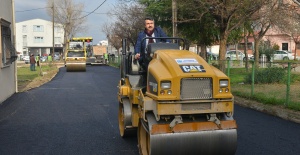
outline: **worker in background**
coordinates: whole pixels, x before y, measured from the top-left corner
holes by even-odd
[[[52,57],[50,53],[47,58],[48,60],[48,62],[52,62]]]
[[[40,55],[38,54],[35,58],[35,60],[37,64],[38,67],[39,65],[40,59]]]
[[[146,48],[149,43],[164,42],[170,42],[169,40],[165,39],[144,39],[142,43],[142,40],[143,38],[148,37],[168,37],[163,31],[160,27],[155,27],[154,20],[153,18],[147,17],[144,22],[145,26],[145,30],[141,32],[138,34],[138,38],[134,49],[135,57],[135,59],[138,59],[141,66],[142,65],[144,69],[146,67],[149,62],[143,60],[144,56],[146,52]]]
[[[33,53],[30,57],[30,69],[31,71],[35,71],[35,62],[36,64],[35,58]]]
[[[105,60],[105,64],[108,64],[108,54],[106,52],[104,55]]]

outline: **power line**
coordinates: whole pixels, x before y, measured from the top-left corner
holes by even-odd
[[[84,18],[88,16],[93,13],[103,5],[106,1],[107,0],[104,0],[98,7],[88,14],[84,16],[79,18],[79,19]]]
[[[117,14],[107,13],[103,13],[93,12],[81,11],[82,12],[88,13],[99,14],[110,14],[115,15]]]
[[[91,14],[110,14],[112,13],[102,13],[94,12],[101,7],[104,3],[105,2],[107,1],[105,0],[105,1],[101,3],[98,7],[91,12],[85,11],[79,11],[82,12],[88,13],[88,14],[82,17],[79,18],[83,18],[89,16]],[[16,11],[14,12],[25,12],[39,10],[44,9],[51,8],[53,7],[46,7],[42,8],[38,8],[26,10]],[[115,15],[115,14],[111,14],[113,15]],[[61,8],[63,7],[58,7]]]
[[[45,7],[43,8],[37,8],[28,10],[16,11],[14,12],[23,12],[32,11],[44,9],[48,8],[52,8],[50,7]]]

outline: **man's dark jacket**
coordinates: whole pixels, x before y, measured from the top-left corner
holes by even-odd
[[[35,64],[36,63],[35,58],[34,56],[30,56],[30,64]]]
[[[143,31],[139,33],[137,41],[135,46],[134,53],[134,54],[139,53],[141,54],[141,57],[144,55],[146,47],[146,40],[145,38],[142,43],[142,39],[148,36],[146,35],[145,31]],[[160,27],[155,27],[154,30],[154,36],[157,37],[167,37],[167,36]],[[159,39],[155,39],[157,43],[158,42],[162,42],[160,41],[168,42],[168,40],[164,39],[165,40]]]

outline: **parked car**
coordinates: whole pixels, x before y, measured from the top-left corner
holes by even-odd
[[[207,52],[207,59],[211,58],[211,60],[218,60],[219,55],[211,52]]]
[[[244,53],[238,50],[237,51],[235,50],[229,50],[231,51],[227,51],[225,57],[227,60],[241,60],[245,61],[246,59],[246,57]],[[254,59],[254,55],[250,54],[248,54],[248,59],[250,60]]]
[[[40,59],[41,62],[46,62],[47,60],[47,56],[41,56]]]
[[[60,55],[56,54],[55,53],[53,60],[55,61],[59,61],[60,59]]]
[[[28,56],[24,56],[23,59],[24,62],[25,60],[25,64],[28,64],[30,60],[30,57]]]
[[[276,50],[275,52],[274,50],[273,56],[273,60],[293,60],[294,58],[293,54],[292,53],[285,50]]]

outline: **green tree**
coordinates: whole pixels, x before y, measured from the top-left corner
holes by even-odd
[[[155,25],[158,26],[162,27],[168,35],[168,36],[172,36],[170,35],[172,32],[172,0],[139,0],[137,1],[145,7],[145,16],[149,16],[155,19]]]
[[[216,29],[214,21],[213,23],[213,18],[208,14],[204,16],[201,21],[195,21],[183,22],[179,22],[178,27],[179,32],[182,36],[186,38],[192,42],[197,44],[197,46],[201,48],[201,52],[200,55],[204,58],[206,59],[207,58],[206,53],[206,48],[207,46],[211,46],[214,43],[218,43],[219,40],[218,35],[219,34],[217,29]]]
[[[214,20],[209,14],[204,15],[201,10],[200,4],[197,4],[192,1],[182,1],[178,0],[177,7],[178,16],[177,18],[176,25],[178,29],[178,33],[177,36],[182,37],[190,41],[190,42],[198,45],[198,47],[201,47],[201,56],[206,59],[206,46],[210,46],[214,43],[218,42],[218,32],[215,25]],[[172,0],[156,1],[158,0],[140,0],[138,1],[146,7],[146,13],[151,16],[155,18],[156,25],[163,27],[171,37],[172,27]],[[191,11],[191,9],[194,9],[194,5],[198,6],[196,14],[195,11]],[[203,17],[201,21],[202,15]]]
[[[224,64],[227,42],[231,32],[243,26],[244,22],[248,20],[256,12],[262,8],[266,4],[268,4],[269,0],[264,1],[258,0],[247,1],[243,0],[230,0],[226,1],[212,0],[192,0],[194,1],[177,0],[179,10],[178,15],[178,28],[180,28],[181,23],[187,23],[188,28],[181,28],[186,31],[182,34],[195,34],[199,36],[199,39],[206,35],[198,35],[202,32],[207,34],[207,31],[203,31],[203,27],[201,29],[191,25],[199,23],[208,17],[212,17],[213,20],[211,20],[213,24],[203,23],[208,26],[203,26],[205,27],[210,26],[210,28],[217,29],[217,31],[213,31],[213,34],[219,33],[219,38],[220,49],[219,53],[221,62],[220,67],[221,71],[225,71],[225,62]],[[151,0],[142,0],[138,1],[146,5],[146,9],[152,10],[159,9],[152,13],[159,17],[160,21],[167,21],[172,18],[167,18],[165,12],[171,9],[165,9],[171,7],[170,0],[163,1]],[[211,39],[213,42],[214,38],[214,35],[209,34]],[[164,6],[168,4],[166,8],[160,7],[159,6]],[[160,4],[164,2],[164,5]],[[215,25],[212,27],[209,25]],[[159,16],[162,14],[164,16]],[[190,31],[192,32],[185,32]]]

